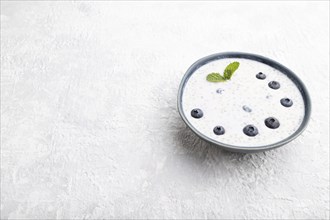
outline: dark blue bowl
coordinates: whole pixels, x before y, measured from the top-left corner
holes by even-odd
[[[226,52],[210,55],[200,59],[190,66],[186,72],[181,82],[179,87],[177,103],[178,107],[179,113],[184,122],[190,127],[190,129],[200,137],[205,140],[220,147],[230,151],[248,153],[264,151],[276,148],[288,143],[293,140],[297,137],[303,132],[307,125],[309,121],[311,113],[311,102],[310,97],[307,90],[305,86],[298,76],[289,69],[283,65],[275,61],[265,57],[258,55],[248,53],[236,52]],[[188,121],[186,116],[183,111],[182,106],[182,98],[183,90],[187,82],[190,77],[197,69],[206,64],[213,61],[225,58],[241,58],[248,59],[260,62],[270,66],[278,70],[289,77],[295,84],[298,88],[302,95],[304,103],[305,109],[305,114],[302,122],[299,128],[292,134],[286,138],[278,142],[271,144],[263,146],[253,147],[239,146],[231,145],[219,142],[211,139],[199,131]]]

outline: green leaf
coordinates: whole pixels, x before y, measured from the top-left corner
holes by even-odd
[[[233,62],[229,64],[225,69],[223,75],[226,80],[232,79],[231,78],[234,73],[238,68],[239,66],[239,62]]]
[[[206,78],[208,80],[206,81],[213,82],[222,82],[226,81],[226,79],[218,73],[212,73],[208,74]]]

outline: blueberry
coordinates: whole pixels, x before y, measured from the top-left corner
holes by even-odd
[[[279,121],[277,121],[279,120],[273,117],[268,117],[270,118],[265,119],[265,124],[268,128],[275,129],[279,127],[280,125]]]
[[[221,126],[216,126],[215,128],[214,126],[213,132],[217,135],[223,135],[225,133],[225,129]]]
[[[196,108],[191,111],[191,116],[195,118],[199,118],[203,117],[203,113],[201,109]]]
[[[266,75],[264,73],[260,72],[257,74],[256,73],[256,78],[263,80],[266,79]]]
[[[276,81],[272,81],[268,83],[268,86],[273,89],[275,89],[275,90],[280,88],[280,83]]]
[[[257,135],[258,134],[258,130],[255,126],[250,124],[250,125],[245,126],[243,129],[244,134],[248,135],[246,136],[250,136],[252,137]]]
[[[291,99],[287,98],[282,98],[280,101],[281,104],[286,107],[291,107],[293,105],[293,101]]]

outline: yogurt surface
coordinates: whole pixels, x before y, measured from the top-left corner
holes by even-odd
[[[221,143],[237,146],[246,147],[257,147],[272,144],[280,141],[288,137],[296,131],[301,124],[304,117],[304,103],[303,98],[297,86],[286,75],[274,68],[265,64],[253,60],[238,58],[226,58],[207,63],[196,70],[187,81],[183,89],[182,100],[182,108],[185,115],[191,125],[197,130],[209,138]],[[225,82],[210,82],[206,80],[206,76],[210,73],[215,72],[222,74],[227,65],[236,61],[240,63],[240,65],[233,75],[231,79]],[[268,128],[265,124],[265,118],[274,117],[280,122],[280,126],[275,129]],[[243,128],[250,124],[254,125],[258,130],[258,134],[252,137],[243,133]],[[203,117],[199,118],[195,118],[191,116],[191,111],[196,108],[203,110]],[[290,107],[283,106],[280,100],[287,97],[293,101],[293,105]],[[213,130],[217,126],[222,126],[225,130],[224,135],[216,135]],[[280,83],[280,89],[272,89],[267,84],[272,81],[276,81]],[[259,79],[255,76],[260,72],[265,73],[266,79]]]

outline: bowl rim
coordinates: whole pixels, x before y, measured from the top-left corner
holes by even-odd
[[[312,106],[310,96],[308,92],[306,87],[299,77],[292,71],[288,68],[278,62],[263,56],[255,54],[243,52],[220,52],[222,53],[217,53],[206,56],[198,60],[191,65],[185,73],[180,83],[178,92],[177,97],[177,105],[179,113],[182,119],[189,128],[198,136],[208,142],[225,149],[231,151],[247,153],[255,152],[264,151],[276,148],[281,146],[290,142],[296,138],[304,131],[307,126],[310,119]],[[289,77],[295,84],[298,88],[302,95],[304,102],[305,110],[305,114],[302,122],[297,130],[292,134],[286,138],[278,142],[267,145],[255,146],[256,147],[240,146],[232,145],[220,142],[212,139],[208,137],[196,129],[188,120],[183,110],[182,103],[182,99],[183,91],[187,82],[192,74],[199,68],[204,65],[210,62],[226,58],[243,58],[252,60],[260,62],[270,66],[278,70]]]

